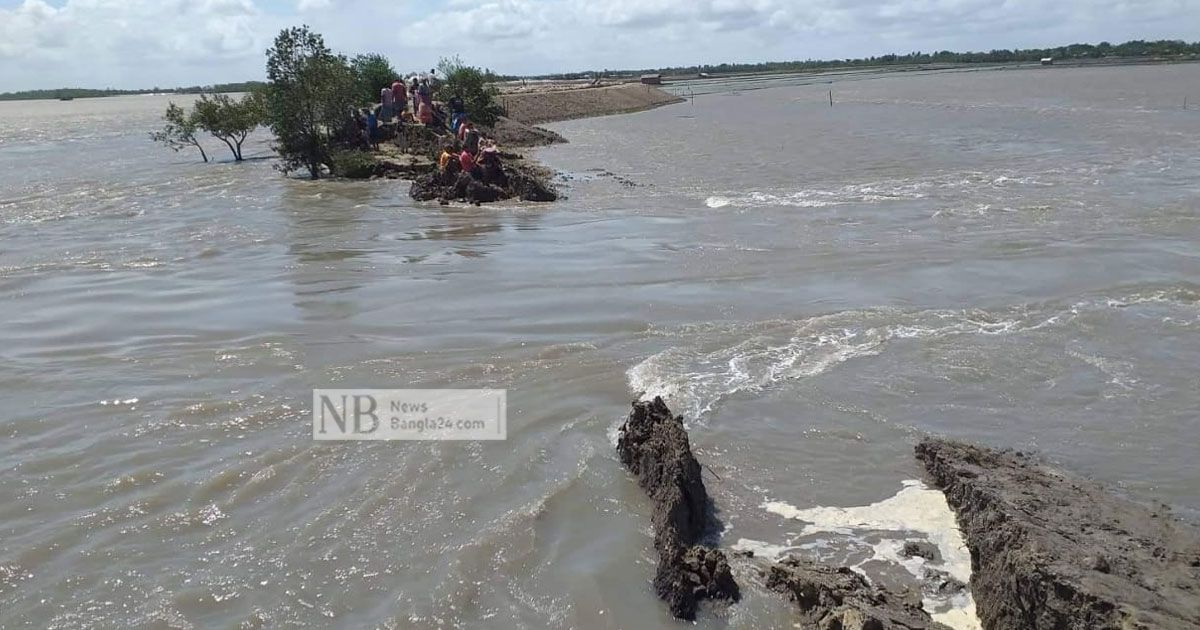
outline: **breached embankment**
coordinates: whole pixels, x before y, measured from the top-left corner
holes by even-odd
[[[1200,628],[1200,532],[1173,519],[1165,506],[1152,508],[1120,498],[1098,484],[1054,469],[1028,455],[998,451],[946,440],[928,439],[917,445],[916,454],[955,511],[973,560],[971,586],[977,605],[977,612],[985,629],[1152,629],[1179,630]]]
[[[654,546],[660,558],[653,583],[657,595],[666,602],[675,618],[694,620],[699,601],[707,599],[732,604],[740,599],[740,590],[723,551],[700,543],[711,522],[711,505],[702,478],[702,468],[691,451],[682,417],[673,415],[660,397],[647,401],[635,402],[627,421],[620,427],[617,449],[620,460],[636,477],[653,502]],[[824,630],[948,630],[947,626],[934,622],[923,608],[919,594],[895,594],[869,583],[863,576],[846,567],[829,567],[791,557],[769,567],[764,574],[766,587],[784,594],[799,607],[801,620]]]
[[[740,590],[733,578],[727,559],[722,551],[699,544],[709,522],[710,507],[700,465],[692,453],[682,417],[673,415],[660,397],[650,401],[633,403],[633,409],[620,431],[617,449],[621,462],[637,477],[639,485],[653,500],[654,544],[659,560],[653,583],[658,596],[666,602],[674,617],[690,620],[695,618],[698,602],[703,599],[730,602],[740,600]]]
[[[1200,531],[1173,518],[1166,506],[1150,507],[1119,497],[1098,484],[1055,469],[1027,454],[999,451],[941,439],[926,439],[916,446],[915,454],[954,511],[971,557],[970,588],[980,623],[985,630],[1178,630],[1200,628]],[[675,417],[660,397],[636,403],[618,435],[618,455],[653,501],[654,545],[660,559],[653,586],[676,617],[693,620],[699,600],[739,601],[740,592],[724,552],[699,543],[710,524],[711,506],[680,415]],[[851,568],[824,565],[807,558],[787,557],[760,570],[765,588],[784,594],[798,607],[800,623],[824,630],[947,629],[924,608],[920,593],[889,591]],[[909,542],[902,554],[933,560],[940,552],[934,545]],[[962,589],[963,584],[947,577],[944,586]]]

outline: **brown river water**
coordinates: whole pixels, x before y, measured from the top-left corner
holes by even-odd
[[[1055,463],[1106,482],[1131,496],[1168,502],[1185,518],[1200,519],[1200,111],[1181,107],[1184,95],[1200,107],[1200,66],[1040,69],[852,77],[829,85],[790,81],[725,86],[686,103],[637,114],[551,124],[571,142],[536,152],[561,173],[565,202],[476,208],[413,203],[403,182],[308,182],[275,173],[264,134],[250,142],[250,162],[201,164],[193,153],[174,154],[147,141],[166,96],[0,104],[0,475],[0,627],[678,628],[652,593],[650,505],[613,455],[614,433],[634,397],[661,393],[686,420],[722,525],[717,544],[758,553],[732,561],[746,597],[733,608],[701,615],[702,628],[792,627],[792,610],[755,577],[766,556],[790,551],[856,565],[874,579],[905,581],[920,569],[894,553],[902,540],[928,538],[952,556],[962,548],[937,494],[923,489],[910,447],[928,433],[1041,452]],[[509,435],[505,442],[314,443],[309,424],[313,387],[507,388]],[[972,628],[969,601],[930,602],[959,628]]]

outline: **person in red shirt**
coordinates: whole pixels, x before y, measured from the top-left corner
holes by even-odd
[[[475,166],[475,162],[473,156],[468,151],[464,150],[460,154],[459,158],[462,171],[468,173],[473,173]]]

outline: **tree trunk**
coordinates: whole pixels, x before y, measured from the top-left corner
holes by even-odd
[[[199,150],[205,163],[208,163],[209,160],[206,153],[198,141],[193,141],[194,146]]]
[[[239,151],[235,149],[234,145],[228,138],[224,137],[219,137],[227,146],[235,157],[235,161],[241,161],[241,157]]]

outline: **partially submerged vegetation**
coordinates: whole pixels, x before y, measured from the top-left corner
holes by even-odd
[[[333,173],[335,166],[333,157],[357,101],[355,88],[359,81],[345,56],[335,54],[326,46],[322,37],[303,26],[282,30],[267,53],[267,73],[269,81],[266,87],[267,123],[276,138],[275,149],[280,158],[280,169],[286,173],[305,168],[313,179],[320,178],[324,166]]]
[[[177,152],[191,146],[199,151],[204,162],[209,162],[209,157],[196,136],[197,132],[206,132],[226,145],[230,150],[235,161],[243,161],[242,145],[251,132],[263,122],[265,114],[263,92],[257,90],[246,93],[239,101],[225,94],[202,94],[189,112],[171,101],[164,115],[164,126],[159,130],[151,133],[151,139],[164,144]]]

